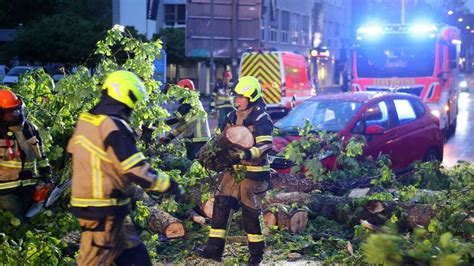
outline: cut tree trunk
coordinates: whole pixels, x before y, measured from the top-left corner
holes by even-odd
[[[290,192],[310,192],[316,189],[320,188],[318,184],[309,179],[307,179],[303,173],[289,174],[271,173],[271,180],[273,189],[284,189]]]
[[[136,185],[132,185],[129,189],[129,192],[135,199],[142,200],[144,205],[147,207],[150,214],[147,221],[150,228],[153,232],[162,234],[169,238],[174,238],[183,237],[185,234],[185,229],[181,221],[168,213],[159,209],[156,207],[157,203],[148,195],[146,191],[142,188]]]
[[[301,209],[290,209],[290,206],[273,206],[263,211],[263,215],[264,223],[266,227],[278,226],[279,230],[287,230],[293,233],[298,233],[307,227],[308,220],[308,216],[307,212]]]
[[[180,220],[170,215],[170,214],[155,207],[150,207],[150,214],[148,218],[148,224],[151,230],[151,231],[165,235],[168,239],[175,238],[183,237],[185,234],[185,228]]]
[[[341,196],[344,195],[350,191],[355,188],[364,188],[372,186],[371,181],[377,177],[362,177],[350,180],[333,181],[329,181],[315,182],[305,177],[303,173],[288,174],[272,173],[271,177],[272,185],[273,189],[284,189],[289,192],[310,192],[316,190],[316,189],[325,192],[329,192],[335,195]]]
[[[215,198],[213,197],[211,198],[205,202],[202,209],[206,217],[211,218],[212,218],[213,212],[213,208],[215,200]]]
[[[223,170],[231,167],[233,162],[239,158],[231,156],[231,152],[236,149],[250,149],[254,144],[254,139],[252,134],[248,128],[244,126],[229,126],[222,134],[218,135],[205,144],[200,150],[197,155],[197,160],[206,168],[215,171],[223,171]]]
[[[419,204],[403,203],[392,201],[371,200],[364,203],[357,199],[346,197],[298,192],[291,192],[287,193],[278,193],[264,199],[264,208],[276,204],[282,204],[289,205],[296,204],[299,206],[307,206],[311,211],[341,222],[348,222],[354,224],[358,224],[361,220],[365,220],[372,224],[377,225],[383,224],[393,216],[391,215],[396,215],[399,220],[399,224],[402,228],[413,229],[419,225],[424,226],[428,226],[431,220],[436,214],[436,212],[431,205],[425,204]]]

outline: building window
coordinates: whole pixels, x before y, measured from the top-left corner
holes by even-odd
[[[184,27],[185,25],[186,13],[186,8],[185,10],[186,5],[179,4],[179,5],[166,4],[164,5],[165,17],[165,27]]]
[[[265,39],[265,27],[262,26],[261,29],[261,40],[264,41],[265,41],[266,37]]]
[[[293,45],[297,45],[299,42],[298,43],[299,36],[298,32],[292,32],[291,41],[291,42]]]
[[[273,28],[271,28],[270,31],[270,42],[277,42],[277,30]]]
[[[281,14],[281,29],[284,31],[289,31],[290,29],[290,13],[287,11],[282,11]]]
[[[340,24],[336,22],[335,25],[335,35],[338,36],[339,36],[340,32]]]
[[[281,31],[281,42],[284,43],[288,43],[289,41],[289,32],[287,31]]]
[[[307,44],[308,46],[309,41],[309,37],[308,37],[309,35],[305,33],[302,33],[301,38],[301,44],[306,46]]]
[[[302,16],[302,25],[301,29],[307,34],[309,33],[309,17],[307,16]]]

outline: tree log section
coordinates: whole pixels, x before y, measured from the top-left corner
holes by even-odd
[[[156,207],[157,203],[149,196],[145,190],[139,186],[135,185],[131,185],[129,191],[129,192],[135,199],[142,200],[144,205],[147,207],[150,214],[147,221],[150,228],[153,232],[162,234],[169,238],[174,238],[183,237],[185,234],[185,229],[181,221],[168,213]]]
[[[361,220],[365,220],[375,225],[379,225],[384,223],[391,218],[392,214],[395,214],[399,220],[399,224],[402,228],[413,229],[418,225],[427,226],[436,213],[432,206],[427,204],[417,204],[403,203],[392,201],[384,201],[374,200],[363,202],[359,199],[355,199],[346,197],[298,192],[291,192],[287,193],[277,193],[266,198],[264,202],[264,207],[267,208],[272,205],[277,204],[291,205],[296,203],[299,206],[306,206],[312,211],[320,214],[326,217],[343,222],[349,222],[355,224],[360,223]]]
[[[185,234],[185,229],[183,225],[180,220],[170,215],[170,214],[155,207],[149,207],[150,214],[148,218],[148,224],[151,230],[151,231],[165,235],[168,239],[183,237]]]
[[[216,171],[222,171],[231,167],[233,162],[239,159],[235,156],[231,156],[231,151],[236,150],[249,149],[254,146],[254,139],[252,134],[248,128],[243,126],[229,126],[222,134],[218,135],[205,144],[200,150],[197,155],[197,159],[205,168]]]

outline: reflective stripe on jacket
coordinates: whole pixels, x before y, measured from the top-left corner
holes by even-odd
[[[49,165],[47,158],[43,156],[42,152],[41,141],[37,128],[31,123],[27,121],[21,129],[16,133],[23,134],[26,143],[20,145],[14,134],[11,130],[0,130],[0,193],[4,194],[10,192],[10,190],[19,188],[21,186],[28,186],[37,184],[38,167],[45,167]],[[21,145],[25,146],[32,151],[32,158],[27,158],[21,149]],[[23,179],[19,180],[22,175]]]
[[[207,116],[205,117],[189,116],[188,114],[191,108],[178,108],[177,112],[175,112],[175,117],[174,121],[176,121],[176,128],[170,133],[175,137],[183,133],[183,141],[194,142],[205,142],[209,140],[211,136]],[[205,112],[201,102],[195,107],[202,112]],[[187,111],[182,111],[179,109],[184,109]],[[181,106],[189,105],[190,104],[185,104]],[[175,124],[167,123],[170,125],[174,125]]]
[[[145,157],[136,146],[132,130],[125,121],[118,118],[105,115],[95,115],[88,112],[80,115],[73,135],[68,144],[68,152],[72,154],[73,160],[73,176],[70,202],[75,215],[81,218],[95,219],[107,215],[128,214],[130,200],[128,192],[130,182],[139,183],[142,187],[161,192],[167,190],[170,185],[170,177],[163,173],[159,174],[151,168]],[[117,136],[109,146],[105,144],[111,136]],[[126,141],[130,139],[134,139],[124,148],[120,140]]]
[[[272,148],[273,139],[272,134],[273,128],[273,124],[269,115],[265,111],[265,104],[261,101],[248,112],[233,111],[226,116],[226,125],[242,125],[247,127],[253,134],[255,145],[249,149],[250,159],[246,160],[241,160],[239,164],[233,165],[234,170],[241,169],[246,171],[246,177],[256,180],[269,179],[270,177],[270,167],[267,158],[267,154]]]
[[[212,93],[212,97],[210,105],[211,111],[215,110],[213,109],[231,108],[233,107],[232,100],[233,102],[233,98],[231,95],[232,87],[232,83],[226,84],[222,81],[218,82],[214,89],[214,92]]]

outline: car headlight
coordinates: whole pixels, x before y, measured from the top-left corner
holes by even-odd
[[[431,110],[431,112],[434,116],[439,118],[440,116],[440,111],[438,110]]]
[[[468,86],[467,82],[464,80],[460,82],[459,87],[462,88],[467,88]]]

